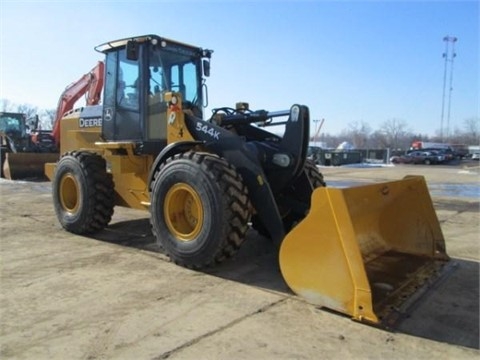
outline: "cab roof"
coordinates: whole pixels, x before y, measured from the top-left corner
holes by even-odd
[[[97,46],[94,49],[99,52],[105,53],[111,50],[121,47],[126,46],[128,41],[135,41],[140,43],[150,41],[155,42],[155,41],[163,47],[168,45],[172,45],[190,48],[192,50],[201,52],[204,50],[199,47],[187,44],[170,39],[158,36],[159,35],[148,34],[150,35],[144,35],[125,38],[104,43]],[[209,50],[207,51],[210,53],[213,51]]]

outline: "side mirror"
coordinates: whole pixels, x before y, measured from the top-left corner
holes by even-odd
[[[203,69],[204,75],[205,77],[209,77],[210,75],[210,62],[208,60],[204,59],[203,62]]]
[[[128,60],[137,61],[139,56],[138,52],[138,43],[135,41],[128,41],[126,47],[126,56]]]

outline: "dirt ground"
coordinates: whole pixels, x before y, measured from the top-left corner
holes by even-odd
[[[52,205],[50,183],[0,180],[0,259],[1,263],[0,294],[0,358],[6,359],[315,359],[479,359],[479,233],[479,166],[402,166],[379,168],[322,168],[328,185],[341,186],[396,179],[409,174],[425,175],[446,241],[447,251],[454,263],[451,273],[422,298],[398,326],[389,331],[354,322],[347,317],[317,308],[292,294],[284,282],[278,269],[276,255],[270,242],[253,231],[237,256],[219,267],[202,272],[188,270],[172,264],[158,251],[149,228],[148,213],[117,207],[111,225],[93,238],[73,235],[62,230],[55,217]]]

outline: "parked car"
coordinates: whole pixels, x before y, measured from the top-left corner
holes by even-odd
[[[429,148],[425,148],[414,150],[409,151],[408,153],[416,151],[428,152],[438,154],[440,154],[444,156],[444,160],[441,160],[447,162],[453,160],[458,157],[461,157],[455,153],[451,148],[445,148],[431,147]]]
[[[480,153],[478,152],[474,153],[473,153],[471,157],[472,160],[480,160]]]
[[[457,156],[454,151],[453,151],[450,149],[437,149],[431,151],[440,154],[444,156],[444,161],[447,162],[455,159]]]
[[[445,156],[438,152],[432,151],[413,151],[405,155],[399,156],[395,156],[390,159],[391,162],[395,164],[425,164],[427,165],[440,163],[445,162]]]

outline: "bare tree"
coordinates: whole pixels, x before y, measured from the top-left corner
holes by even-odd
[[[470,117],[472,118],[465,119],[463,123],[463,127],[461,128],[457,126],[453,130],[446,141],[451,144],[476,145],[480,145],[480,118],[476,117]],[[443,142],[446,140],[441,137],[441,132],[438,130],[435,135],[430,138],[430,141],[435,142]]]
[[[25,114],[27,118],[31,118],[38,114],[38,107],[33,106],[29,104],[21,104],[16,107],[16,112],[23,113]]]
[[[2,98],[1,100],[0,98],[0,107],[1,111],[10,112],[24,113],[28,119],[29,118],[35,116],[38,112],[38,107],[28,104],[21,104],[19,105],[14,103],[7,99]]]
[[[455,126],[453,131],[450,134],[448,141],[451,144],[467,144],[469,136],[466,132],[461,130],[458,126]]]
[[[401,119],[392,118],[383,122],[380,129],[384,134],[388,143],[389,147],[393,149],[398,149],[407,147],[411,137],[411,131],[408,130],[406,121]]]
[[[471,117],[473,118],[469,118],[464,121],[464,125],[465,131],[468,136],[467,141],[469,145],[479,145],[480,143],[480,118],[476,117]]]
[[[4,112],[13,112],[11,108],[12,106],[10,100],[3,98],[1,99],[0,100],[0,110]]]
[[[46,109],[48,110],[43,110],[42,115],[40,118],[40,121],[43,129],[52,129],[53,127],[54,120],[56,115],[56,110],[54,109]]]
[[[368,142],[369,136],[371,132],[371,128],[366,122],[362,121],[357,121],[349,124],[349,128],[346,132],[346,134],[354,146],[359,149],[364,149],[368,147]]]
[[[320,139],[321,143],[323,143],[325,147],[331,149],[331,148],[335,148],[339,143],[339,141],[338,136],[329,134],[330,133],[321,133]]]
[[[372,148],[381,149],[387,148],[389,146],[389,142],[386,135],[383,131],[379,130],[375,130],[371,135],[369,140],[371,149]]]

